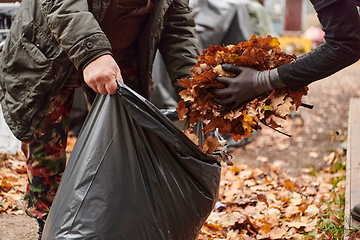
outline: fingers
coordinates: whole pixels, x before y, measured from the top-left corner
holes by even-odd
[[[221,105],[228,105],[233,103],[233,101],[232,97],[227,97],[229,98],[214,98],[214,102],[215,102]]]
[[[214,98],[214,102],[220,104],[222,107],[221,111],[224,112],[240,108],[246,103],[242,102],[237,102],[233,97],[230,97],[226,98]]]
[[[222,106],[221,110],[222,112],[226,112],[238,108],[237,106],[243,107],[243,104],[238,105],[234,100],[232,97],[228,97],[230,98],[224,98],[222,99],[218,98],[214,98],[214,102],[215,102],[221,105]]]
[[[89,63],[85,68],[83,72],[84,79],[88,86],[92,88],[94,91],[99,93],[103,95],[116,93],[117,87],[116,80],[123,82],[120,69],[114,59],[109,55],[104,55]]]
[[[215,77],[215,80],[225,85],[228,85],[233,81],[235,80],[232,78],[222,76],[219,76]]]
[[[213,88],[211,92],[215,95],[221,97],[223,97],[231,95],[230,91],[229,90],[231,89],[227,88],[221,88],[223,89],[217,88]]]
[[[237,75],[239,75],[242,71],[242,67],[237,65],[227,64],[223,64],[222,67],[224,71],[226,71],[234,73]]]
[[[105,88],[105,94],[102,93],[100,93],[104,95],[107,94],[107,93],[111,94],[115,94],[117,89],[117,85],[116,80],[114,81],[110,81],[106,83]],[[122,80],[121,82],[123,82]]]
[[[86,83],[93,89],[94,89],[94,91],[103,95],[109,94],[113,94],[116,92],[117,86],[116,82],[116,78],[113,74],[109,73],[108,74],[104,73],[97,77],[93,76],[92,78],[88,79]]]
[[[236,78],[223,77],[219,76],[215,78],[218,82],[226,86],[225,88],[214,88],[212,89],[212,93],[218,96],[222,96],[222,97],[231,95],[234,93],[234,89],[233,84],[235,80],[236,82]]]
[[[121,73],[120,68],[118,67],[115,69],[117,70],[116,73],[116,80],[121,82],[124,83]]]

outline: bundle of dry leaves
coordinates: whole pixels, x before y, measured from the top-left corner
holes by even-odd
[[[217,131],[224,136],[229,133],[234,140],[237,141],[243,138],[248,138],[253,131],[261,129],[259,121],[274,128],[280,127],[275,118],[286,119],[293,110],[297,110],[301,103],[302,96],[307,94],[307,87],[294,92],[286,88],[274,90],[264,94],[249,102],[243,106],[235,110],[223,111],[222,106],[212,100],[216,97],[211,92],[211,88],[215,87],[224,88],[225,86],[215,80],[216,76],[233,76],[232,73],[226,72],[221,67],[222,64],[234,64],[253,68],[260,71],[269,70],[290,62],[296,59],[296,56],[287,54],[281,51],[279,41],[275,38],[268,36],[265,38],[253,36],[248,42],[241,42],[236,46],[232,45],[226,46],[211,46],[203,51],[192,71],[189,79],[183,79],[179,81],[185,89],[179,93],[183,100],[179,102],[177,109],[179,119],[183,120],[189,116],[190,126],[185,132],[204,152],[209,153],[220,149],[223,144],[214,140],[214,137],[210,137],[204,146],[200,146],[190,128],[200,121],[203,121],[207,125],[203,128],[204,134]]]

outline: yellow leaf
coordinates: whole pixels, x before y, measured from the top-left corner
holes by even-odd
[[[13,187],[13,184],[5,180],[1,180],[0,178],[0,187],[10,188]]]
[[[229,57],[229,61],[232,63],[236,62],[236,60],[238,60],[240,58],[238,54],[231,54]]]
[[[280,43],[277,38],[274,37],[270,43],[268,43],[272,46],[276,47],[280,46]]]
[[[265,234],[267,234],[271,231],[272,227],[272,225],[268,223],[263,224],[260,228]]]

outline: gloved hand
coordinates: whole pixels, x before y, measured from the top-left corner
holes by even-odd
[[[223,64],[222,66],[223,70],[237,74],[234,78],[230,77],[220,76],[216,77],[217,81],[227,86],[223,89],[217,88],[213,89],[212,93],[219,97],[214,99],[215,102],[222,105],[228,109],[236,109],[244,104],[249,101],[257,97],[263,93],[270,91],[274,89],[271,83],[270,79],[270,75],[269,71],[259,71],[252,68],[240,66],[229,64]]]

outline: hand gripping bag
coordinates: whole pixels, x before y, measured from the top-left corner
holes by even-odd
[[[204,153],[176,127],[173,122],[151,103],[120,82],[117,94],[97,97],[82,129],[71,155],[46,222],[42,240],[69,239],[95,240],[99,239],[144,240],[194,240],[213,207],[218,197],[221,167],[214,156]]]

